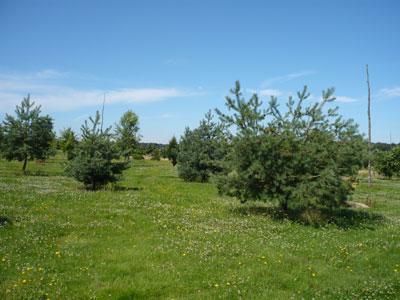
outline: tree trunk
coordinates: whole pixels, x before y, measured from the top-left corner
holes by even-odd
[[[283,211],[286,212],[288,211],[288,201],[286,200],[282,202],[281,202],[280,206]]]
[[[372,176],[371,157],[371,101],[370,84],[368,67],[368,63],[366,66],[367,85],[368,87],[368,187],[371,187],[372,183]]]
[[[26,169],[27,163],[28,158],[26,157],[25,157],[22,169],[24,174]]]

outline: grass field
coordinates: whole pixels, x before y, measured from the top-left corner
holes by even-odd
[[[208,299],[212,298],[275,299],[400,299],[400,181],[377,180],[372,190],[373,207],[366,212],[343,210],[336,215],[332,223],[321,227],[309,226],[282,217],[271,208],[261,203],[241,204],[233,199],[219,196],[213,184],[186,183],[177,178],[176,171],[168,162],[138,161],[125,174],[119,189],[88,192],[72,179],[63,176],[60,161],[50,161],[44,165],[29,163],[30,175],[22,176],[20,169],[22,164],[0,161],[0,299]],[[354,196],[354,201],[365,202],[367,195],[366,181],[362,178]]]

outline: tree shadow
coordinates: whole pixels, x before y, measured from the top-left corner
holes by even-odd
[[[258,206],[241,206],[233,208],[231,212],[243,215],[259,215],[267,217],[277,221],[289,220],[307,226],[320,227],[332,224],[342,229],[352,229],[356,228],[373,229],[384,222],[385,220],[384,216],[379,214],[365,211],[348,208],[327,209],[321,208],[295,209],[290,209],[285,211],[278,207],[257,205]]]
[[[133,291],[120,296],[116,299],[120,300],[147,299],[161,299],[166,298],[165,295],[162,290],[149,290],[145,291]]]
[[[111,190],[114,191],[139,191],[143,189],[144,188],[138,187],[133,187],[119,186],[118,185],[111,187]]]
[[[26,170],[26,171],[22,173],[25,176],[34,176],[43,177],[58,176],[62,176],[65,174],[62,172],[54,172],[39,170]]]
[[[12,225],[13,223],[12,219],[10,217],[4,216],[0,216],[0,226]]]

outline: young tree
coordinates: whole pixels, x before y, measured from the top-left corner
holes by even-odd
[[[161,157],[161,152],[159,148],[157,147],[156,147],[152,150],[151,155],[151,159],[153,160],[160,161]]]
[[[3,155],[7,160],[11,160],[15,159],[19,161],[23,161],[23,165],[22,170],[25,172],[28,160],[33,159],[44,159],[48,157],[51,152],[52,141],[54,140],[55,135],[53,131],[53,120],[47,115],[41,116],[40,106],[35,106],[35,103],[30,101],[30,94],[21,102],[20,106],[16,106],[15,117],[7,114],[3,123]]]
[[[334,89],[329,89],[322,94],[322,101],[303,107],[305,101],[310,95],[305,86],[302,92],[297,93],[298,101],[289,96],[286,111],[279,110],[277,98],[273,96],[266,109],[262,109],[262,103],[255,93],[247,102],[243,97],[239,82],[236,82],[235,88],[231,90],[234,97],[226,97],[227,115],[217,110],[221,120],[227,126],[234,127],[234,133],[231,137],[229,151],[224,160],[225,172],[219,177],[218,186],[220,192],[239,198],[243,202],[250,200],[277,201],[284,210],[291,208],[303,208],[313,206],[335,207],[343,204],[352,189],[350,181],[345,179],[355,175],[362,162],[361,156],[363,144],[362,136],[357,133],[357,127],[352,120],[344,120],[337,114],[337,109],[328,109],[326,114],[323,109],[326,104],[335,100],[333,96]]]
[[[67,154],[67,159],[70,160],[74,157],[74,151],[78,143],[78,140],[74,131],[70,128],[69,128],[62,130],[59,142],[60,148],[63,152]]]
[[[103,131],[100,127],[101,125],[99,112],[97,110],[95,118],[89,118],[91,125],[90,127],[86,120],[85,123],[81,128],[82,134],[82,139],[76,149],[74,158],[70,160],[66,168],[66,173],[70,176],[83,183],[87,189],[95,190],[109,183],[113,183],[117,181],[121,178],[122,171],[128,168],[128,162],[119,162],[115,161],[120,156],[111,139],[110,127]]]
[[[134,154],[136,148],[139,141],[139,137],[138,133],[139,129],[139,120],[137,115],[133,111],[129,110],[121,117],[119,122],[116,126],[115,134],[117,147],[126,161],[129,160],[129,157]]]
[[[184,135],[181,138],[179,145],[179,151],[177,160],[178,164],[178,176],[187,181],[195,181],[204,182],[208,181],[211,175],[222,171],[221,164],[221,160],[225,154],[226,146],[225,148],[226,140],[223,130],[223,126],[214,122],[211,112],[208,112],[205,117],[200,123],[199,127],[193,130],[186,128]]]
[[[177,163],[178,152],[179,152],[177,140],[176,140],[175,136],[173,136],[168,145],[166,149],[166,153],[167,157],[171,162],[174,167]]]
[[[374,169],[380,174],[390,179],[392,176],[396,175],[400,175],[400,146],[398,146],[389,151],[379,151],[375,154],[374,163]]]

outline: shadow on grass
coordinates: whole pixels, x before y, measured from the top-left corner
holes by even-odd
[[[144,189],[141,187],[131,187],[121,186],[110,184],[109,185],[103,186],[100,187],[94,190],[89,186],[85,187],[84,185],[80,185],[77,189],[84,192],[90,192],[109,191],[113,192],[132,191],[139,191]]]
[[[118,297],[117,299],[120,300],[124,300],[143,299],[161,299],[165,298],[165,296],[162,291],[152,290],[148,290],[150,291],[142,292],[132,292]]]
[[[0,216],[0,226],[12,225],[13,221],[12,223],[12,219],[6,216]]]
[[[240,206],[232,209],[232,212],[244,215],[260,215],[268,217],[272,219],[281,221],[284,220],[290,220],[303,225],[318,227],[324,226],[329,224],[333,224],[340,228],[345,229],[359,228],[374,229],[374,227],[383,223],[385,219],[382,215],[365,211],[346,208],[340,208],[331,210],[329,209],[318,209],[314,208],[306,209],[294,209],[285,211],[278,207],[270,206]]]
[[[110,190],[115,191],[139,191],[143,189],[144,188],[134,187],[118,186],[114,186],[110,188],[112,189]]]
[[[66,175],[62,172],[56,171],[49,171],[37,170],[31,171],[33,170],[28,170],[24,172],[26,173],[18,173],[26,176],[33,176],[44,177],[57,176],[61,176]]]

